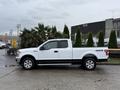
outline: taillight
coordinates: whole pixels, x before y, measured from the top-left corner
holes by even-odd
[[[104,50],[107,56],[108,54],[109,56],[109,50]]]

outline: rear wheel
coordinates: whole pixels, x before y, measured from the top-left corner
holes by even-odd
[[[83,61],[83,65],[84,69],[89,70],[94,70],[96,67],[96,62],[94,58],[86,58],[84,62]]]
[[[24,69],[29,70],[34,68],[35,67],[35,63],[33,58],[29,57],[25,57],[23,60],[22,65]]]

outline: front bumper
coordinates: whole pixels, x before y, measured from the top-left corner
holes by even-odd
[[[20,58],[18,57],[16,57],[16,62],[19,63],[20,63]]]

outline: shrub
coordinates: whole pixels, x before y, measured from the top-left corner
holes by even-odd
[[[88,34],[87,47],[93,47],[94,45],[92,33],[90,33]]]
[[[98,37],[98,41],[97,46],[100,47],[104,47],[104,33],[103,32],[99,32]]]
[[[81,34],[79,28],[77,31],[76,37],[75,40],[76,38],[75,42],[74,47],[81,47],[82,45],[81,38]]]
[[[115,31],[114,30],[112,31],[111,32],[108,45],[109,48],[117,48],[117,39]]]

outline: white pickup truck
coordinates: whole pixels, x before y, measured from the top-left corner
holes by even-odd
[[[74,48],[72,47],[72,43],[70,39],[52,39],[45,42],[38,47],[34,48],[20,49],[17,52],[16,60],[23,68],[28,70],[33,68],[37,65],[42,64],[61,64],[65,63],[76,64],[81,64],[81,65],[84,69],[91,70],[95,69],[96,67],[96,62],[103,62],[107,61],[109,54],[108,48],[106,47],[90,47],[92,48],[86,47]]]

